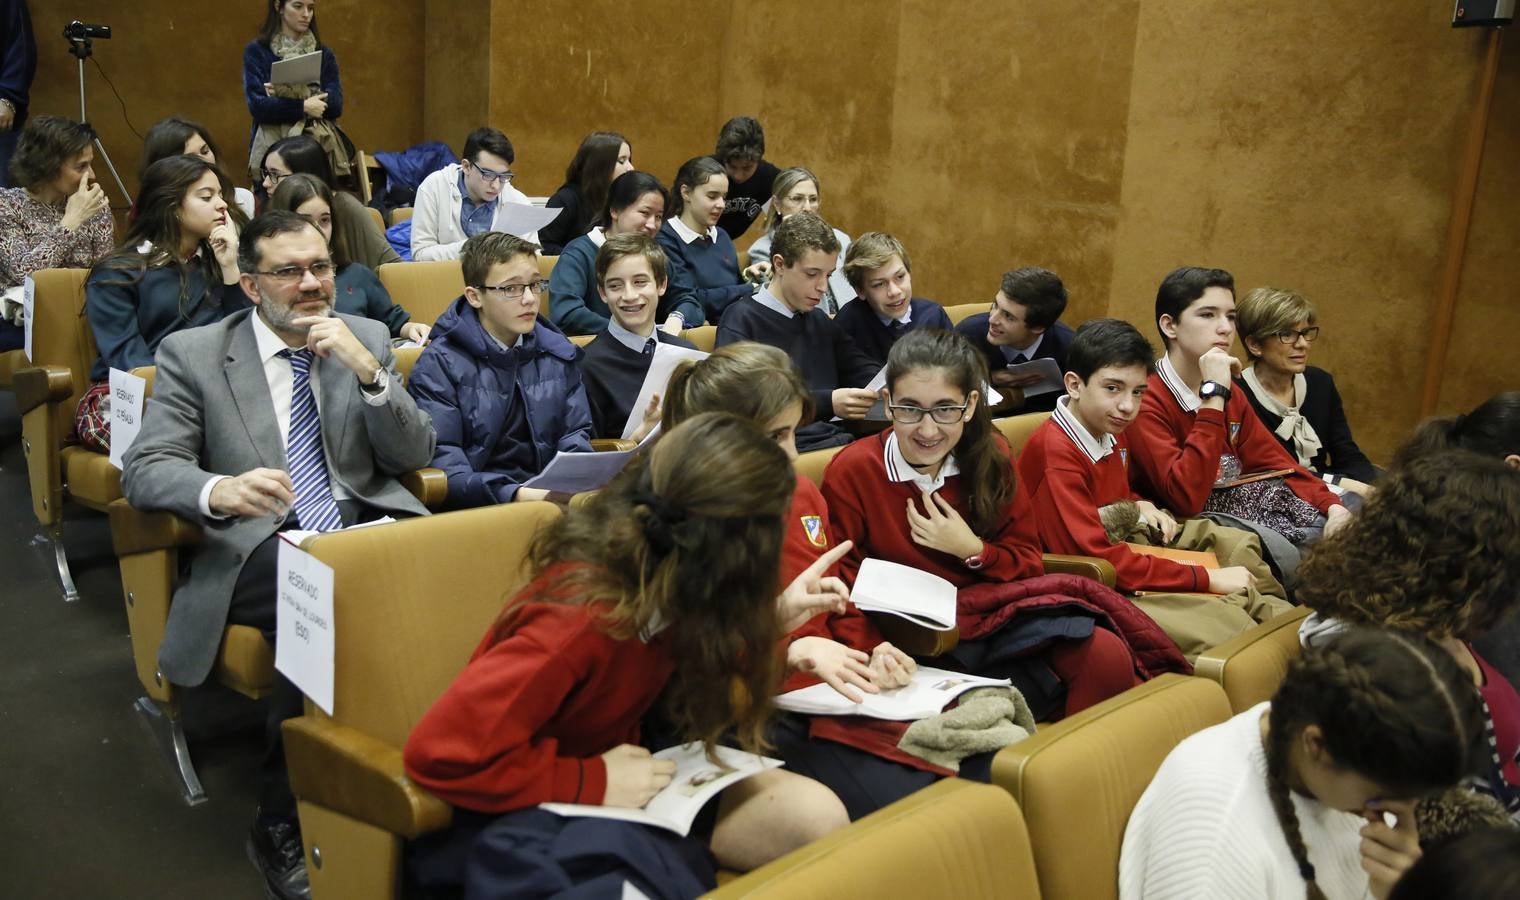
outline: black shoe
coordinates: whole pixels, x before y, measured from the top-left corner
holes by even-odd
[[[298,820],[292,819],[263,820],[256,818],[246,845],[246,850],[250,860],[265,878],[267,895],[272,900],[310,900],[311,895]]]

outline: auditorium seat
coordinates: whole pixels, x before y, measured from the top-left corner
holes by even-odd
[[[955,326],[971,316],[989,311],[990,304],[986,302],[973,303],[944,306],[951,321]]]
[[[380,266],[377,273],[392,301],[406,310],[413,320],[431,325],[464,292],[464,282],[459,260],[447,260],[391,263]]]
[[[13,373],[12,382],[22,423],[22,446],[27,465],[33,512],[51,542],[65,600],[78,599],[62,538],[63,504],[65,495],[84,507],[102,512],[121,495],[119,471],[109,464],[107,456],[68,442],[73,434],[75,414],[79,399],[90,386],[89,375],[98,353],[92,328],[86,318],[84,286],[89,269],[48,269],[34,272],[33,353],[31,363]]]
[[[1020,806],[1030,836],[1042,897],[1110,900],[1117,897],[1119,851],[1128,817],[1165,757],[1185,737],[1226,720],[1233,714],[1222,687],[1206,679],[1167,673],[1059,722],[1041,726],[1037,734],[1000,750],[993,762],[993,783],[1009,791]]]
[[[386,226],[384,218],[380,211],[369,205],[364,207],[371,219],[382,234],[386,231]]]
[[[414,208],[409,206],[407,207],[397,207],[392,209],[389,214],[389,225],[394,226],[402,222],[410,220],[414,213]]]
[[[458,674],[507,599],[527,580],[523,564],[531,536],[561,514],[553,503],[537,502],[495,506],[308,538],[303,548],[334,569],[334,716],[329,716],[308,702],[304,716],[285,722],[285,744],[291,783],[298,800],[312,891],[316,900],[397,897],[403,840],[447,827],[453,808],[410,781],[402,769],[402,746],[416,722]]]
[[[875,900],[892,897],[910,897],[922,900],[992,900],[996,898],[1038,898],[1042,895],[1021,811],[1006,792],[994,787],[949,777],[927,787],[813,843],[719,887],[705,896],[714,900]]]
[[[703,325],[686,329],[682,333],[682,337],[689,341],[698,349],[704,352],[711,353],[715,348],[717,325]]]
[[[1290,665],[1302,652],[1298,628],[1311,612],[1307,607],[1300,607],[1258,625],[1203,653],[1194,661],[1195,675],[1210,679],[1222,686],[1233,710],[1238,713],[1269,699],[1275,694]]]

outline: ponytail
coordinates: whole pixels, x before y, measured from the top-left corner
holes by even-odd
[[[1434,450],[1462,448],[1488,456],[1503,457],[1520,453],[1520,391],[1508,391],[1496,394],[1467,414],[1432,418],[1421,424],[1412,438],[1398,451],[1396,465],[1402,465],[1414,457]]]

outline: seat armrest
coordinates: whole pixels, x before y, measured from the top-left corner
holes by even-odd
[[[291,788],[297,797],[410,840],[447,827],[452,821],[453,807],[412,782],[404,773],[401,750],[371,735],[327,719],[307,715],[283,722],[284,743]]]
[[[64,366],[41,366],[20,369],[13,374],[12,383],[19,413],[23,415],[39,406],[49,403],[60,403],[68,399],[73,393],[72,372]]]
[[[145,512],[132,507],[124,498],[111,501],[108,507],[114,552],[118,557],[158,550],[199,544],[203,535],[202,529],[196,524],[167,512]]]
[[[630,439],[617,439],[606,438],[602,439],[592,439],[591,444],[592,452],[619,451],[633,450],[639,443]]]
[[[443,470],[431,466],[405,473],[400,476],[400,482],[413,496],[427,508],[431,510],[440,508],[447,497],[448,486],[447,477]]]
[[[1074,555],[1044,554],[1042,558],[1046,574],[1070,574],[1089,578],[1112,588],[1116,583],[1116,573],[1112,564],[1102,558]]]
[[[952,628],[946,631],[935,630],[890,613],[866,612],[868,616],[885,639],[901,650],[915,657],[932,657],[941,655],[955,648],[959,640],[958,628]]]

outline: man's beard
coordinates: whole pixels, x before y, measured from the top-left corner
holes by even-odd
[[[297,326],[292,324],[296,319],[314,316],[329,317],[333,315],[332,299],[330,295],[324,297],[321,292],[311,292],[315,297],[303,294],[296,302],[323,297],[326,305],[319,311],[296,311],[293,303],[282,306],[260,288],[261,300],[257,312],[271,329],[279,333],[304,337],[311,326]]]

